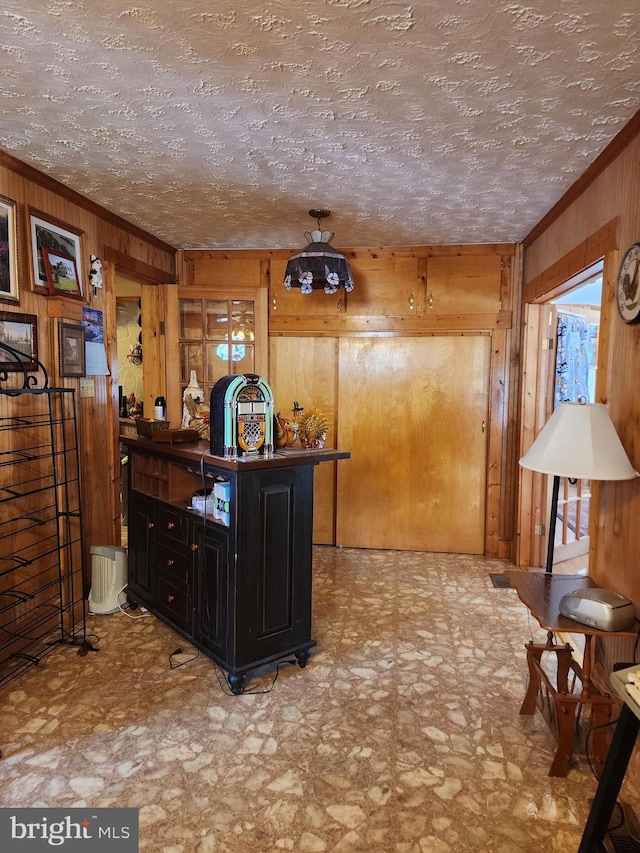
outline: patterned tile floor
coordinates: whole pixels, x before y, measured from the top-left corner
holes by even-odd
[[[263,675],[249,686],[250,694],[231,696],[214,664],[202,655],[173,669],[168,658],[179,645],[186,651],[174,663],[190,660],[191,651],[173,632],[150,615],[134,619],[124,613],[88,617],[88,632],[98,638],[99,653],[80,657],[70,648],[58,649],[0,691],[0,806],[134,806],[140,809],[140,849],[149,853],[324,853],[462,853],[467,850],[512,853],[575,853],[596,785],[586,762],[576,762],[565,779],[547,777],[555,743],[540,716],[518,716],[526,682],[525,641],[544,637],[512,590],[493,587],[489,574],[504,571],[505,563],[470,556],[314,548],[314,636],[318,645],[306,669],[284,665],[271,689],[273,674]]]

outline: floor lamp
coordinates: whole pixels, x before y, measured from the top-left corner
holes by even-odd
[[[552,574],[555,533],[560,477],[606,481],[631,479],[639,476],[630,463],[604,404],[574,403],[564,402],[559,404],[527,453],[519,460],[519,464],[526,469],[553,476],[553,483],[546,566],[546,574]]]

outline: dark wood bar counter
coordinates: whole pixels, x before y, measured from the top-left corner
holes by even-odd
[[[331,449],[311,450],[283,448],[270,457],[258,455],[228,459],[210,455],[208,443],[172,444],[122,436],[129,455],[129,570],[127,597],[132,603],[144,606],[222,667],[233,693],[241,693],[251,672],[292,656],[304,667],[315,643],[311,636],[313,493],[314,468],[322,462],[349,458],[350,453]],[[193,494],[221,490],[226,494],[221,518],[191,508]]]

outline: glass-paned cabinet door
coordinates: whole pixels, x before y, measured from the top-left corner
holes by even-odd
[[[203,298],[180,298],[179,303],[180,331],[180,380],[182,388],[186,387],[194,370],[207,400],[213,385],[224,375],[256,372],[256,313],[254,300],[245,299]]]

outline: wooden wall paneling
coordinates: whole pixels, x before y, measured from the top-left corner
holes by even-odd
[[[115,535],[113,541],[120,544],[121,539],[122,495],[120,451],[119,395],[118,386],[119,364],[118,358],[117,335],[116,273],[114,264],[107,261],[103,263],[103,278],[105,291],[112,296],[105,302],[105,309],[103,317],[107,362],[111,375],[105,379],[104,386],[107,410],[110,411],[111,425],[110,457],[112,461],[109,480],[111,499],[111,524]]]
[[[161,287],[142,283],[141,288],[142,345],[143,361],[143,410],[145,417],[153,417],[155,398],[159,395],[166,396],[165,340],[166,336],[164,309],[164,294]],[[177,423],[172,426],[177,427]]]
[[[32,290],[30,281],[31,251],[28,215],[29,207],[42,211],[44,218],[55,218],[82,232],[82,256],[80,260],[87,305],[103,312],[103,317],[108,317],[112,299],[115,304],[113,278],[106,277],[105,286],[94,294],[87,284],[89,254],[93,253],[105,260],[105,251],[108,247],[151,268],[163,270],[167,275],[173,268],[174,249],[135,226],[120,220],[90,201],[8,155],[0,154],[0,192],[18,203],[19,276],[20,302],[14,310],[37,315],[39,347],[43,361],[53,377],[57,377],[57,321],[62,318],[78,322],[82,315],[82,303],[64,298],[52,298]],[[119,544],[119,519],[116,471],[119,479],[119,460],[116,451],[114,412],[114,387],[117,383],[117,372],[108,377],[92,377],[93,397],[79,397],[79,379],[63,378],[58,384],[76,388],[76,406],[78,414],[79,446],[83,492],[83,519],[85,531],[85,579],[89,579],[90,567],[88,550],[91,545]]]
[[[390,333],[405,335],[446,332],[487,330],[495,328],[510,328],[512,324],[512,311],[503,310],[490,314],[437,314],[425,313],[421,315],[404,317],[396,316],[387,317],[381,316],[354,315],[339,313],[335,315],[282,315],[270,309],[269,328],[270,334],[297,334],[316,333],[334,335],[368,334],[373,335]],[[309,294],[309,298],[313,299],[313,294]]]
[[[343,546],[476,553],[484,553],[486,474],[486,435],[481,426],[487,421],[490,350],[490,336],[477,334],[404,338],[341,338],[339,354],[339,446],[352,451],[349,466],[338,467],[338,496],[337,543]]]
[[[179,294],[183,289],[170,286],[164,286],[163,291],[165,326],[166,332],[164,337],[166,366],[165,380],[167,407],[167,418],[170,422],[172,428],[179,428],[182,420],[182,392],[180,380],[179,355]]]
[[[487,472],[486,493],[485,556],[494,557],[511,556],[511,546],[507,555],[503,553],[505,548],[501,534],[503,526],[502,517],[514,512],[503,496],[503,483],[508,483],[508,477],[504,476],[506,462],[504,448],[506,443],[507,401],[504,390],[508,390],[508,356],[506,330],[493,330],[491,337],[490,397],[487,424]]]
[[[500,298],[503,309],[509,309],[513,318],[511,326],[504,331],[504,339],[501,330],[494,330],[491,374],[492,402],[491,415],[492,423],[489,448],[490,465],[499,458],[500,483],[498,557],[513,560],[515,555],[516,514],[517,506],[517,457],[519,437],[519,386],[520,342],[522,323],[522,252],[518,246],[513,255],[506,254],[502,256],[501,284]],[[494,421],[497,416],[501,429],[496,431]]]
[[[221,257],[209,252],[185,251],[184,255],[185,261],[189,263],[190,268],[188,285],[198,286],[205,285],[232,291],[238,288],[255,288],[260,286],[261,278],[261,260],[259,256],[249,257],[244,256],[236,258]]]
[[[304,337],[272,337],[269,344],[270,362],[269,380],[274,394],[275,408],[286,419],[291,419],[294,400],[305,408],[316,407],[328,418],[329,426],[326,442],[326,447],[337,447],[337,387],[338,341],[334,338]],[[336,462],[320,464],[315,470],[314,499],[313,541],[317,544],[335,544],[335,514]]]
[[[534,278],[527,282],[523,291],[523,300],[528,303],[537,301],[543,298],[547,301],[560,295],[563,288],[567,287],[567,281],[577,274],[586,269],[609,252],[614,251],[618,244],[618,229],[619,219],[616,217],[608,222],[595,233],[573,248],[561,258]]]
[[[292,250],[184,251],[178,267],[181,281],[189,281],[196,290],[202,283],[203,269],[208,275],[216,267],[216,274],[226,280],[234,278],[225,273],[226,262],[259,261],[261,291],[269,287],[269,328],[271,351],[275,338],[303,338],[370,337],[411,339],[428,335],[476,333],[480,330],[501,330],[490,348],[491,411],[487,421],[487,448],[493,477],[487,495],[486,539],[490,554],[510,558],[513,544],[513,505],[515,466],[512,460],[509,468],[508,447],[514,452],[516,441],[517,408],[511,400],[511,372],[517,363],[519,331],[512,331],[514,311],[520,303],[513,298],[514,274],[512,262],[516,247],[506,244],[478,246],[370,247],[343,250],[356,270],[359,264],[372,273],[366,307],[355,309],[347,294],[346,310],[337,311],[338,304],[323,292],[304,296],[297,291],[288,294],[282,283],[285,267]],[[491,311],[482,313],[465,313],[467,307],[453,313],[436,313],[415,301],[423,313],[414,314],[402,299],[394,310],[408,312],[389,316],[390,294],[398,285],[399,270],[404,288],[415,283],[418,294],[422,293],[430,260],[444,258],[452,271],[458,263],[463,266],[465,287],[473,287],[474,273],[482,271],[482,280],[492,277]],[[168,340],[167,361],[177,363],[177,352],[171,357],[172,345]],[[267,374],[270,382],[280,374],[273,364]],[[375,294],[379,287],[383,292],[379,299]],[[354,309],[366,312],[354,314]]]
[[[525,454],[546,422],[548,415],[549,384],[552,378],[555,349],[543,350],[543,341],[550,336],[549,321],[552,307],[545,305],[527,305],[525,311],[525,319],[522,349],[524,370],[521,383],[521,419],[518,458]],[[548,530],[549,522],[546,514],[547,500],[546,478],[518,465],[519,489],[516,553],[515,557],[518,565],[526,568],[544,566],[547,538],[535,532],[536,525],[543,525]]]

